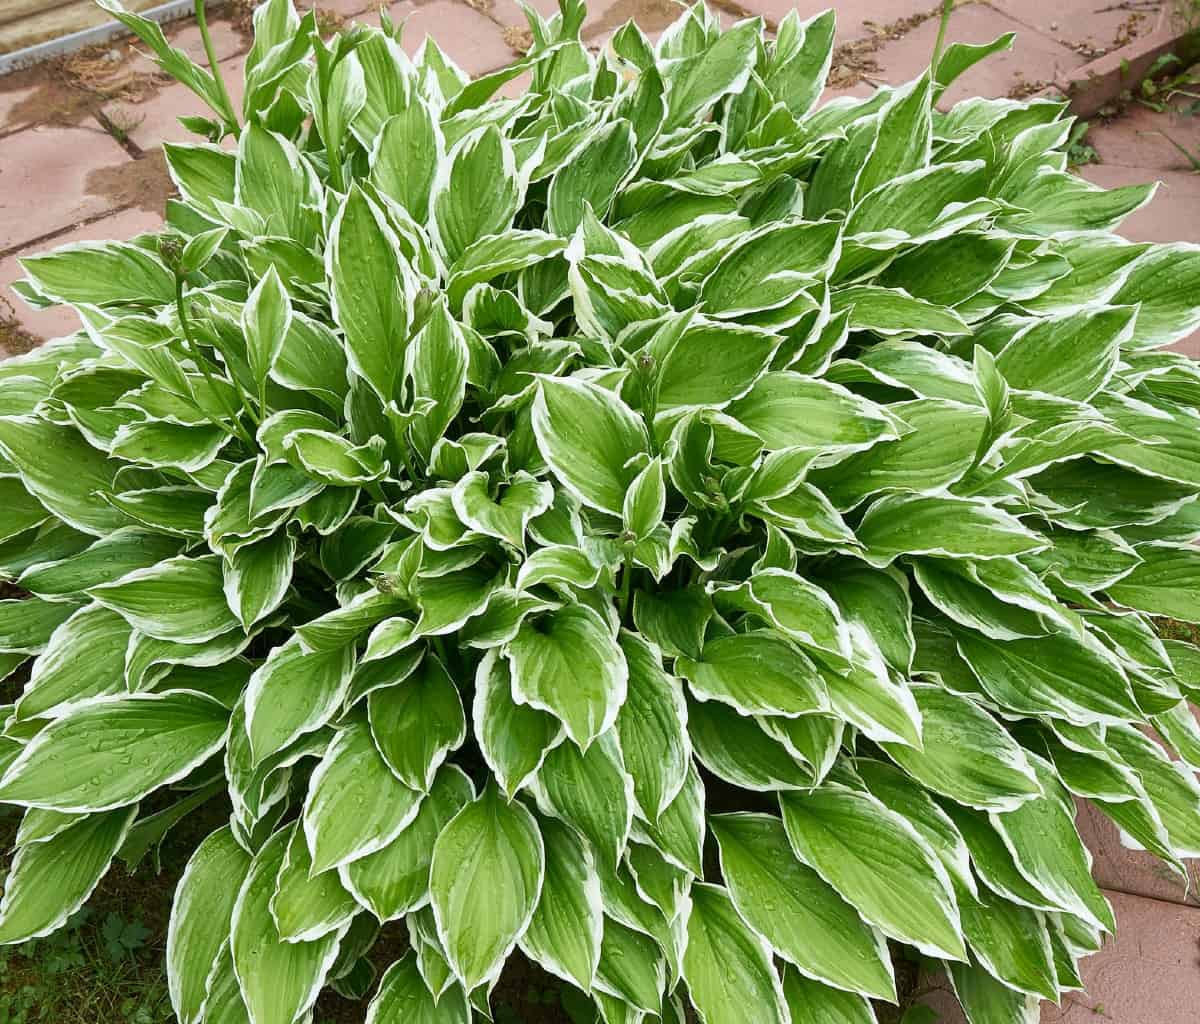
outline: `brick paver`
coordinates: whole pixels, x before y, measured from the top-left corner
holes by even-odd
[[[1200,909],[1118,893],[1107,892],[1117,917],[1117,932],[1096,955],[1083,961],[1080,971],[1086,991],[1066,996],[1060,1009],[1048,1005],[1043,1011],[1042,1024],[1079,1024],[1084,1021],[1096,1021],[1105,1024],[1195,1024],[1200,1001]]]
[[[96,176],[129,163],[130,157],[114,139],[93,123],[83,127],[38,126],[6,137],[0,145],[0,253],[106,212],[118,205],[108,196],[96,190]]]
[[[826,0],[742,0],[740,5],[753,13],[761,14],[772,24],[776,24],[794,7],[805,20],[830,7],[836,8],[836,41],[840,43],[868,36],[883,26],[893,25],[912,19],[932,15],[941,6],[933,0],[846,0],[834,4]]]
[[[1059,39],[1067,45],[1079,47],[1089,53],[1111,49],[1128,42],[1130,33],[1153,27],[1159,16],[1150,3],[1132,3],[1115,0],[986,0],[989,4],[1031,29]]]

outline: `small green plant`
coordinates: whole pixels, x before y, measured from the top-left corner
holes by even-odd
[[[1095,148],[1086,140],[1090,125],[1085,121],[1078,121],[1073,125],[1067,140],[1066,149],[1068,166],[1072,168],[1100,162],[1100,158]]]
[[[23,812],[0,908],[0,941],[72,957],[73,921],[113,862],[171,862],[162,838],[214,805],[230,813],[192,852],[174,898],[165,954],[169,995],[179,1024],[292,1024],[309,1019],[323,989],[370,999],[369,1024],[566,1013],[574,1020],[797,1024],[817,1017],[870,1024],[876,1002],[911,1003],[896,975],[943,970],[973,1024],[1029,1021],[1039,1002],[1080,987],[1077,964],[1116,926],[1074,825],[1074,798],[1086,798],[1177,873],[1200,848],[1200,731],[1186,701],[1200,699],[1200,649],[1156,634],[1151,617],[1200,618],[1200,371],[1167,347],[1200,325],[1200,246],[1130,244],[1112,231],[1154,188],[1099,189],[1065,171],[1072,126],[1060,102],[971,99],[942,113],[936,103],[956,76],[1008,44],[940,45],[932,68],[908,84],[817,106],[831,61],[834,15],[722,25],[703,4],[688,8],[654,45],[630,22],[598,57],[581,42],[582,4],[529,18],[533,47],[512,67],[472,81],[430,40],[408,58],[391,23],[322,40],[315,15],[274,0],[257,9],[240,108],[216,76],[169,46],[155,23],[102,0],[213,113],[187,122],[206,141],[163,147],[178,191],[162,233],[76,245],[22,261],[27,302],[75,307],[84,328],[0,367],[0,571],[23,595],[0,603],[0,659],[13,684],[0,735],[0,801]],[[101,920],[99,958],[115,973],[141,960],[142,914]],[[503,975],[516,951],[578,993],[556,996]],[[409,945],[392,957],[385,926],[402,920]],[[524,74],[530,86],[513,99],[497,92]]]

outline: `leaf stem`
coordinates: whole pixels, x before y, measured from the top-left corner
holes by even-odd
[[[939,22],[939,26],[932,58],[930,66],[932,75],[936,83],[937,69],[941,59],[950,16],[954,5],[954,0],[943,0],[942,9]]]
[[[626,547],[619,598],[619,611],[622,624],[627,624],[629,619],[629,612],[632,593],[631,584],[634,567],[633,562],[633,549],[631,544]]]
[[[207,60],[223,107],[222,116],[226,119],[228,127],[232,128],[232,134],[236,136],[240,133],[240,124],[220,71],[206,17],[205,0],[195,0],[194,5],[195,16],[200,33]]]

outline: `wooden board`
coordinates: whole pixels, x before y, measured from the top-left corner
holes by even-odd
[[[12,53],[37,44],[112,21],[111,16],[102,10],[91,0],[0,0],[0,55]],[[139,12],[161,5],[165,0],[124,0],[127,10]]]

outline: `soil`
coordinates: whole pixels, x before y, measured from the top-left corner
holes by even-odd
[[[0,95],[24,92],[30,93],[14,104],[0,128],[0,133],[7,133],[31,124],[78,125],[89,119],[94,119],[104,104],[113,99],[142,101],[154,95],[168,80],[160,75],[135,72],[130,65],[138,53],[130,40],[102,44],[65,57],[49,61],[0,77]]]
[[[162,148],[156,148],[143,153],[139,150],[134,161],[91,171],[85,180],[85,189],[88,194],[107,197],[113,201],[114,206],[123,208],[133,206],[158,214],[163,211],[166,201],[177,194],[174,184],[167,171]]]
[[[18,319],[14,308],[7,298],[0,296],[0,359],[23,354],[30,351],[42,343],[43,339],[23,328]]]
[[[635,20],[643,32],[650,33],[662,31],[679,18],[681,8],[672,0],[621,0],[605,11],[604,15],[587,30],[589,37],[614,31],[631,18]]]

